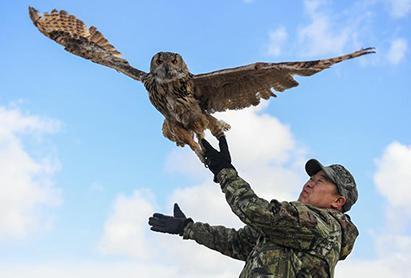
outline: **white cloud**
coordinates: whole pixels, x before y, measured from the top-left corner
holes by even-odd
[[[104,278],[127,277],[139,277],[143,278],[156,277],[181,278],[189,278],[193,277],[204,278],[212,277],[221,278],[228,278],[237,277],[241,268],[241,263],[237,263],[237,269],[227,269],[223,270],[218,273],[208,272],[199,272],[195,273],[191,272],[188,265],[162,265],[158,263],[137,263],[133,261],[125,262],[64,262],[66,263],[53,262],[41,264],[25,265],[0,265],[0,276],[3,278],[24,278],[28,277],[35,278],[70,278],[74,277],[83,278],[95,277]],[[387,256],[382,259],[365,261],[351,260],[348,262],[341,262],[337,265],[335,273],[336,278],[350,277],[397,278],[408,278],[407,262],[399,262]],[[217,257],[221,259],[226,263],[223,256],[218,254]]]
[[[411,196],[411,178],[409,170],[411,169],[411,146],[407,146],[394,141],[386,147],[381,156],[376,161],[376,171],[374,175],[374,181],[377,188],[387,201],[385,224],[377,231],[373,232],[375,248],[377,258],[372,260],[360,259],[355,259],[337,264],[336,273],[336,278],[341,277],[370,277],[383,278],[387,277],[400,278],[410,277],[408,267],[411,257],[409,251],[411,247],[411,236],[405,233],[403,228],[410,224],[411,216],[407,203]]]
[[[281,26],[276,29],[270,32],[269,35],[269,41],[267,49],[267,54],[273,56],[277,56],[281,54],[283,46],[286,41],[288,37],[288,34],[285,28],[286,27]]]
[[[228,258],[223,258],[216,252],[200,246],[191,241],[184,241],[179,236],[153,232],[149,230],[148,219],[155,211],[170,215],[172,214],[172,204],[168,205],[165,211],[154,209],[155,205],[149,192],[136,191],[129,197],[120,194],[114,202],[112,212],[105,224],[103,237],[100,244],[104,254],[125,256],[133,263],[134,268],[127,264],[122,264],[123,272],[133,274],[138,270],[138,277],[153,277],[152,269],[156,269],[160,276],[175,277],[206,277],[211,275],[215,277],[232,277],[241,270],[240,263]],[[197,214],[193,213],[193,208],[208,210],[210,198],[204,194],[208,190],[194,189],[189,193],[202,194],[204,203],[196,204],[180,202],[181,209],[189,216],[196,218]],[[107,272],[100,277],[118,277],[110,267]],[[87,277],[89,269],[80,272],[75,277]],[[90,271],[100,272],[97,267],[92,267]],[[178,190],[173,196],[180,196]],[[217,214],[228,215],[220,212]],[[179,199],[173,201],[183,201]],[[111,264],[112,268],[116,266]],[[127,277],[132,275],[124,275]]]
[[[188,270],[187,266],[165,265],[163,266],[157,263],[150,263],[122,262],[112,263],[114,262],[76,262],[51,262],[42,264],[22,265],[0,265],[0,276],[3,278],[24,278],[28,277],[35,278],[52,278],[56,277],[63,278],[73,278],[71,277],[84,278],[96,277],[103,278],[128,277],[150,278],[155,277],[182,278],[207,278],[211,277],[222,278],[231,278],[239,275],[236,272],[223,271],[218,274],[205,272],[194,275]]]
[[[388,3],[390,8],[390,12],[393,17],[398,18],[404,17],[408,15],[410,13],[411,9],[411,0],[389,0]]]
[[[342,262],[337,265],[335,273],[335,278],[354,277],[363,277],[384,278],[388,277],[393,278],[405,278],[409,277],[407,273],[408,269],[406,268],[407,262],[400,262],[394,258],[390,257],[387,253],[383,258],[374,260],[352,260],[348,262]]]
[[[231,130],[226,133],[228,143],[236,168],[254,178],[263,173],[266,169],[276,167],[279,171],[282,166],[287,166],[287,169],[292,169],[299,173],[303,170],[305,151],[302,146],[298,145],[288,126],[276,118],[269,115],[263,112],[268,105],[268,101],[263,101],[259,106],[238,111],[229,111],[222,113],[216,113],[215,117],[223,120],[232,126]],[[197,158],[188,149],[183,152],[180,148],[172,152],[167,159],[166,166],[167,170],[171,172],[177,172],[186,176],[196,176],[205,179],[209,179],[210,175],[208,171],[203,165],[199,163]],[[218,148],[218,141],[208,133],[205,135],[212,145]],[[262,175],[260,179],[267,180],[266,176]],[[182,164],[187,165],[187,167],[181,167]]]
[[[330,29],[330,24],[328,18],[324,17],[318,16],[307,26],[303,28],[299,31],[299,36],[302,45],[305,44],[307,49],[306,55],[311,56],[334,53],[342,52],[349,38],[349,34],[348,30],[343,30],[336,34],[333,33]]]
[[[122,255],[135,257],[144,259],[149,257],[152,252],[150,245],[146,240],[147,234],[146,235],[148,217],[154,210],[152,203],[150,201],[149,192],[135,191],[131,197],[128,197],[121,194],[118,196],[114,202],[111,214],[105,224],[100,246],[103,253],[113,255]]]
[[[392,64],[397,64],[401,62],[405,57],[408,47],[407,41],[403,38],[397,38],[391,42],[390,48],[388,52],[387,57],[388,61]]]
[[[305,0],[304,4],[306,12],[310,18],[311,22],[306,26],[302,27],[298,32],[300,44],[306,52],[305,55],[311,56],[334,53],[338,53],[342,52],[345,46],[353,34],[348,24],[339,30],[338,29],[330,18],[322,9],[323,6],[327,4],[328,1],[312,0]]]
[[[186,147],[182,148],[177,148],[173,149],[167,157],[165,165],[165,170],[170,173],[177,173],[187,178],[188,177],[194,178],[196,180],[202,180],[206,179],[209,175],[208,169],[206,170],[205,166],[201,165],[197,156],[191,150],[187,145]],[[184,167],[181,166],[184,165]]]
[[[402,262],[411,261],[411,254],[408,253],[411,247],[411,236],[394,234],[383,234],[378,237],[376,243],[376,249],[379,255],[383,257],[390,253],[390,258],[395,258],[398,262]]]
[[[46,154],[41,158],[35,158],[24,148],[23,141],[29,137],[31,138],[35,137],[40,138],[46,133],[51,133],[56,131],[60,127],[57,122],[30,115],[26,115],[16,108],[10,108],[0,107],[0,219],[0,238],[21,238],[40,228],[48,227],[50,224],[50,215],[43,213],[42,209],[51,206],[57,205],[60,201],[59,193],[52,180],[54,174],[59,168],[59,164],[52,154]]]
[[[362,41],[371,37],[372,33],[372,28],[374,14],[371,8],[375,3],[372,1],[358,1],[351,5],[346,5],[338,10],[333,10],[332,1],[326,0],[304,0],[304,10],[310,20],[306,25],[302,26],[297,30],[298,40],[298,48],[304,56],[334,55],[369,46],[368,43],[364,46]]]
[[[0,135],[3,136],[8,135],[23,134],[27,133],[32,134],[37,134],[52,133],[56,131],[60,128],[60,123],[56,121],[42,118],[36,116],[30,115],[24,115],[18,108],[12,107],[8,108],[4,107],[0,107]]]
[[[388,202],[386,209],[386,215],[385,223],[379,230],[374,232],[375,247],[377,258],[373,260],[352,260],[348,263],[343,263],[337,266],[337,273],[336,277],[387,277],[402,278],[409,277],[407,267],[411,259],[409,252],[411,245],[411,236],[405,232],[404,228],[410,224],[411,216],[408,206],[408,201],[411,197],[411,178],[409,170],[411,167],[411,146],[407,146],[397,142],[393,142],[387,146],[380,157],[376,159],[376,171],[374,175],[374,181],[377,188],[382,195]]]
[[[380,193],[386,198],[392,207],[398,207],[411,212],[409,208],[409,201],[411,198],[411,146],[407,146],[399,143],[400,142],[394,142],[388,145],[381,157],[376,160],[377,170],[374,176],[375,183]]]
[[[380,229],[375,237],[376,250],[381,258],[387,257],[391,258],[389,266],[391,270],[396,269],[402,273],[406,273],[405,265],[411,260],[411,256],[408,249],[411,248],[411,236],[406,232],[407,227],[411,224],[411,210],[409,207],[409,201],[411,197],[411,145],[405,145],[398,142],[391,142],[385,149],[380,157],[376,159],[376,172],[374,176],[374,181],[377,188],[381,194],[385,197],[388,202],[385,214],[385,226]],[[397,275],[389,277],[407,277]]]
[[[301,22],[296,29],[291,31],[283,26],[280,26],[269,32],[269,41],[265,47],[265,51],[267,55],[277,56],[283,53],[286,47],[294,49],[293,52],[298,51],[300,56],[307,57],[315,57],[322,56],[339,55],[370,46],[369,41],[374,41],[373,27],[375,16],[373,7],[376,1],[358,1],[352,4],[343,6],[337,10],[333,10],[333,2],[328,0],[304,0],[304,15],[307,20]],[[288,38],[293,36],[292,42],[294,43],[290,44]],[[365,46],[363,41],[366,42]]]
[[[175,268],[169,267],[162,267],[158,265],[138,264],[128,262],[126,263],[103,263],[71,262],[60,263],[58,262],[53,262],[51,263],[24,265],[10,265],[0,266],[0,274],[2,278],[22,278],[26,277],[39,278],[49,278],[53,277],[68,278],[76,277],[80,278],[93,277],[105,278],[124,277],[177,277]]]
[[[336,278],[341,277],[368,277],[383,278],[387,277],[398,278],[405,278],[410,277],[408,271],[408,265],[411,260],[411,256],[409,253],[411,246],[411,236],[395,235],[384,233],[377,236],[375,242],[377,253],[377,258],[372,260],[360,259],[349,260],[348,262],[342,262],[337,264],[336,273]]]
[[[197,221],[203,222],[207,222],[214,225],[221,225],[223,224],[229,227],[235,227],[237,228],[242,226],[241,222],[232,214],[228,205],[225,201],[224,195],[222,193],[219,185],[210,181],[206,181],[199,185],[182,188],[177,188],[170,197],[168,207],[172,208],[172,203],[177,202],[183,211],[188,215]],[[212,178],[211,174],[208,179]]]
[[[240,111],[228,111],[224,113],[217,113],[216,117],[224,120],[232,125],[232,129],[227,134],[227,138],[231,151],[232,149],[234,159],[243,166],[249,168],[258,168],[262,165],[266,165],[272,163],[278,165],[283,164],[295,158],[292,156],[297,154],[298,148],[289,127],[281,122],[276,118],[269,115],[260,110],[266,103],[265,101],[258,109],[253,108]]]

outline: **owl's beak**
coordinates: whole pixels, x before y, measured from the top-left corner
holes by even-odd
[[[165,65],[164,68],[165,72],[165,76],[169,78],[170,76],[170,69],[169,65]]]

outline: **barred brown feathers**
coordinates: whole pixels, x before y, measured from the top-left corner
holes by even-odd
[[[211,113],[233,109],[241,109],[259,104],[261,100],[276,96],[273,91],[281,92],[287,89],[297,86],[298,82],[293,77],[294,75],[309,76],[328,68],[334,64],[350,59],[375,52],[373,48],[362,49],[353,53],[329,59],[299,62],[271,63],[257,63],[195,75],[191,74],[182,57],[178,53],[164,52],[159,52],[152,57],[149,74],[129,65],[128,61],[122,58],[120,53],[93,25],[89,28],[80,20],[64,11],[53,10],[49,13],[40,14],[33,8],[29,6],[29,12],[31,19],[40,32],[63,46],[69,52],[92,61],[115,69],[144,84],[149,94],[149,98],[155,108],[164,115],[163,135],[180,146],[189,145],[202,160],[202,150],[198,142],[204,136],[204,132],[207,128],[217,138],[230,128],[228,124],[213,117]],[[193,138],[197,136],[197,143]]]
[[[34,24],[40,32],[60,44],[64,46],[66,50],[74,54],[92,61],[115,69],[137,80],[141,81],[142,77],[145,73],[134,68],[129,65],[128,61],[122,58],[120,52],[98,31],[96,27],[92,26],[88,29],[85,24],[74,16],[68,14],[65,10],[58,11],[54,9],[49,13],[45,13],[41,16],[35,8],[29,6],[29,14]]]
[[[374,48],[365,48],[350,54],[328,59],[298,62],[270,63],[256,63],[240,67],[225,69],[203,74],[195,75],[193,79],[196,89],[196,95],[202,102],[203,109],[211,113],[219,111],[224,111],[228,109],[242,109],[250,106],[259,104],[261,99],[267,99],[275,95],[272,90],[280,92],[293,87],[298,86],[298,82],[294,80],[293,75],[309,76],[328,68],[334,64],[350,59],[371,53],[375,53]]]

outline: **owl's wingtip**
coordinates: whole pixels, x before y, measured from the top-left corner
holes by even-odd
[[[38,10],[36,9],[32,6],[28,6],[28,9],[30,14],[34,13],[38,13]]]
[[[375,53],[376,53],[376,48],[374,47],[369,47],[362,49],[362,51],[368,54]]]
[[[40,17],[41,17],[38,12],[39,11],[34,8],[35,7],[29,6],[28,9],[29,9],[29,13],[30,17],[32,20],[35,25],[37,21]]]

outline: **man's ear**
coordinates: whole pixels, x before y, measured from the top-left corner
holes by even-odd
[[[331,207],[338,210],[341,210],[344,205],[346,202],[346,198],[344,196],[338,195],[334,201],[332,202]]]

